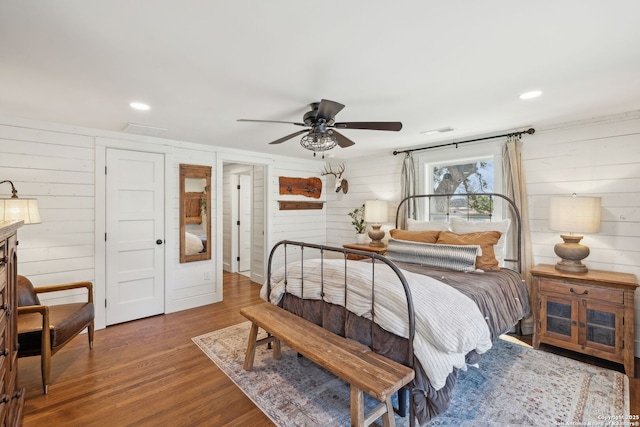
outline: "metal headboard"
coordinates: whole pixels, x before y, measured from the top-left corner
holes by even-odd
[[[507,202],[510,209],[510,218],[512,219],[516,235],[515,256],[514,258],[505,258],[505,261],[514,263],[518,272],[522,272],[521,254],[522,236],[520,212],[514,201],[506,196],[498,193],[449,193],[445,194],[425,194],[409,196],[400,201],[396,213],[395,227],[399,228],[401,212],[407,212],[410,210],[405,207],[403,211],[403,205],[421,199],[426,199],[429,201],[436,198],[446,198],[447,204],[446,212],[441,213],[447,217],[447,223],[449,219],[451,207],[450,203],[453,196],[465,198],[469,207],[469,202],[472,197],[481,196],[486,196],[489,198],[491,207],[490,208],[489,220],[493,220],[494,204],[494,198],[499,198]],[[471,219],[471,215],[467,213],[467,220]],[[415,217],[416,210],[412,210]]]

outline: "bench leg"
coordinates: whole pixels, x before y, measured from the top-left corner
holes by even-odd
[[[383,427],[395,427],[395,422],[393,406],[390,396],[382,403],[377,406],[367,415],[365,417],[364,408],[364,396],[363,391],[352,385],[350,386],[350,418],[352,427],[366,427],[370,425],[376,420],[382,416]]]
[[[395,423],[394,412],[392,403],[391,399],[391,395],[386,399],[385,403],[386,407],[386,412],[382,415],[383,427],[395,427]]]
[[[350,391],[350,418],[352,427],[365,427],[364,408],[364,400],[363,391],[352,385],[351,384]]]
[[[257,343],[257,339],[258,327],[256,323],[252,323],[249,335],[246,353],[244,362],[243,367],[244,370],[249,371],[253,368],[254,359],[255,357],[255,352]],[[275,353],[275,347],[274,350]]]
[[[274,337],[273,344],[273,358],[277,360],[281,359],[281,343],[279,339],[275,339]]]

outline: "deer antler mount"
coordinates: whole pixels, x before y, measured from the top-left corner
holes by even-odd
[[[345,194],[348,192],[348,181],[342,177],[345,170],[345,166],[343,163],[339,166],[337,171],[333,171],[332,167],[330,164],[324,168],[321,175],[333,175],[335,178],[335,192],[337,193],[341,191]]]

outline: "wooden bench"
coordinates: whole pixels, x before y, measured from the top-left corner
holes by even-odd
[[[281,341],[307,358],[350,384],[350,410],[352,426],[368,426],[381,416],[385,427],[395,425],[391,396],[414,378],[415,373],[412,369],[373,352],[367,347],[340,336],[272,304],[266,302],[253,306],[242,308],[239,312],[252,322],[243,369],[250,371],[253,367],[256,345],[273,342],[273,357],[278,360],[281,355]],[[382,403],[365,417],[363,393],[367,393]],[[259,326],[272,335],[258,341],[257,335]]]

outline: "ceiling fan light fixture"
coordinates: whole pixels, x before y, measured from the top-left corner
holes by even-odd
[[[337,144],[336,138],[328,133],[316,133],[312,132],[305,135],[301,138],[300,143],[303,148],[313,151],[315,156],[315,152],[322,152],[330,150],[334,148]]]

